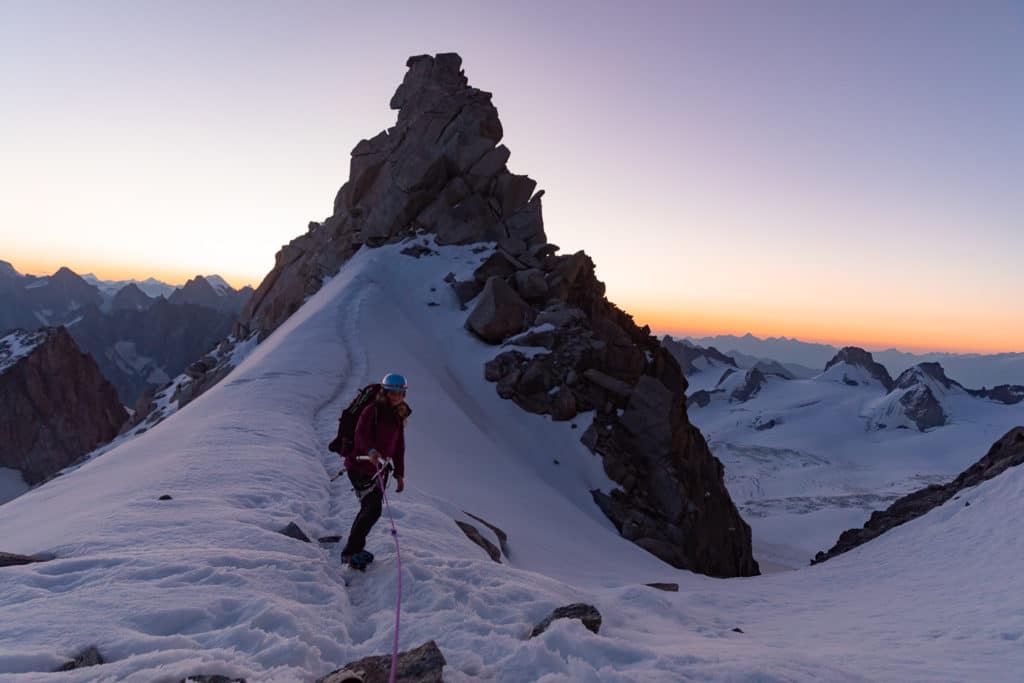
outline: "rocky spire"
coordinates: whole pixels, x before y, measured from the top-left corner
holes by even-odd
[[[289,243],[277,254],[276,265],[254,294],[235,332],[239,338],[255,330],[263,337],[275,329],[361,246],[377,246],[420,233],[432,233],[441,245],[494,241],[499,246],[467,282],[451,281],[461,302],[475,301],[465,323],[472,332],[491,345],[516,337],[518,346],[546,346],[546,354],[528,355],[513,350],[498,354],[484,369],[485,378],[496,383],[496,392],[528,411],[567,421],[592,410],[597,414],[581,440],[603,459],[605,472],[619,486],[610,492],[593,491],[594,499],[623,536],[675,566],[717,576],[743,576],[759,573],[751,551],[751,528],[742,520],[725,486],[723,468],[686,415],[686,382],[679,364],[647,329],[605,298],[605,285],[596,278],[594,262],[584,253],[556,255],[559,248],[546,242],[540,195],[532,178],[508,172],[509,149],[500,144],[502,128],[490,94],[469,86],[457,54],[410,57],[407,74],[390,102],[399,112],[395,126],[359,143],[352,152],[349,180],[338,191],[332,216]]]
[[[511,152],[499,143],[504,133],[490,94],[469,85],[457,53],[410,57],[407,74],[391,100],[391,108],[398,110],[397,124],[371,138],[360,141],[352,151],[349,178],[336,195],[333,215],[322,223],[311,223],[308,232],[289,243],[277,254],[275,267],[266,277],[243,312],[236,337],[254,329],[264,336],[276,328],[362,245],[378,246],[422,231],[433,233],[442,245],[495,241],[512,256],[528,256],[531,249],[546,243],[539,192],[535,194],[536,182],[526,176],[509,173],[506,165]]]

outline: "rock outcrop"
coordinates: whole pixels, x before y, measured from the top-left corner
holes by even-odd
[[[842,379],[846,384],[854,385],[863,384],[863,375],[875,380],[884,387],[887,392],[892,390],[895,384],[887,369],[873,359],[872,354],[859,347],[848,346],[841,349],[827,364],[825,368],[826,375],[835,367],[837,371],[842,370]],[[844,369],[849,366],[863,372],[848,372]]]
[[[0,466],[19,469],[27,483],[34,484],[42,481],[116,435],[128,416],[113,387],[102,375],[92,357],[81,352],[65,328],[59,327],[32,333],[16,332],[0,340],[0,413],[4,418],[0,423]]]
[[[976,390],[967,390],[972,396],[983,398],[1008,405],[1016,404],[1024,400],[1024,386],[1003,384],[994,387],[990,389],[986,387]]]
[[[834,546],[826,552],[818,552],[811,564],[820,563],[865,543],[893,528],[923,515],[948,501],[965,490],[1001,474],[1009,468],[1024,464],[1024,426],[1012,429],[992,446],[986,455],[952,481],[943,485],[931,485],[900,498],[885,510],[874,512],[862,528],[844,531]]]
[[[508,170],[509,149],[499,144],[504,133],[490,94],[469,86],[457,54],[410,57],[406,76],[390,103],[399,114],[393,127],[354,147],[348,179],[336,196],[333,215],[279,250],[273,269],[257,289],[234,331],[238,339],[256,331],[262,338],[274,330],[358,249],[396,242],[423,233],[433,234],[438,244],[494,243],[497,247],[468,282],[449,280],[461,302],[472,304],[466,326],[486,343],[510,346],[485,366],[485,378],[496,383],[497,393],[531,412],[569,421],[582,411],[597,411],[597,417],[584,435],[584,443],[603,458],[605,472],[622,487],[608,494],[594,492],[594,498],[624,536],[675,566],[718,576],[756,575],[749,526],[741,519],[724,485],[722,464],[712,456],[702,435],[686,418],[685,380],[679,364],[647,329],[606,299],[604,284],[596,278],[594,262],[583,252],[557,256],[558,246],[547,243],[537,182]],[[542,353],[527,355],[516,347],[541,347]]]
[[[757,368],[753,368],[745,374],[743,383],[735,389],[733,391],[730,397],[730,401],[742,403],[749,400],[758,394],[767,381],[765,375]]]

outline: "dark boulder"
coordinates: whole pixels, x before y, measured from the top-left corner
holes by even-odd
[[[101,665],[106,662],[96,647],[92,646],[74,656],[74,658],[66,663],[55,671],[59,672],[69,671],[81,668]]]
[[[467,319],[467,327],[483,340],[496,345],[505,339],[526,329],[534,318],[533,310],[502,278],[494,276],[489,279]]]
[[[581,621],[586,628],[595,634],[599,632],[602,621],[602,617],[596,607],[581,602],[557,608],[531,631],[529,638],[533,638],[543,633],[556,619],[575,619]]]
[[[456,524],[470,540],[483,549],[490,557],[494,562],[501,563],[501,551],[489,540],[482,535],[476,527],[466,522],[455,520]]]
[[[431,640],[420,647],[398,654],[395,680],[404,683],[443,683],[443,671],[446,661],[435,641]],[[390,680],[391,661],[391,654],[367,657],[354,662],[321,678],[317,679],[316,683],[386,683]]]

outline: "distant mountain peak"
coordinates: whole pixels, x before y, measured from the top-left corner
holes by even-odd
[[[92,288],[96,287],[89,283],[75,272],[66,266],[61,266],[50,278],[50,283],[66,283],[85,286]]]
[[[216,274],[203,276],[206,281],[220,294],[229,294],[235,291],[222,277]]]
[[[963,389],[962,385],[947,376],[941,364],[937,362],[922,362],[904,371],[896,380],[896,388],[910,388],[916,385],[928,383],[929,378],[948,390]]]
[[[12,264],[6,261],[0,260],[0,277],[20,277],[21,275],[13,266]]]
[[[825,367],[825,374],[834,367],[844,363],[853,366],[866,370],[869,375],[883,385],[887,391],[891,391],[895,385],[894,381],[886,368],[874,360],[872,354],[862,348],[853,346],[842,347]],[[858,383],[853,379],[849,379],[847,383]]]

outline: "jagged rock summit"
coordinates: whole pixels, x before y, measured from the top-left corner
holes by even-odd
[[[333,215],[278,251],[275,266],[253,295],[235,330],[235,338],[269,335],[357,251],[430,233],[438,245],[484,243],[497,245],[467,282],[450,281],[460,302],[471,305],[465,326],[486,343],[544,348],[539,354],[508,350],[498,354],[484,369],[486,379],[496,382],[497,393],[531,412],[569,421],[582,412],[596,411],[596,418],[583,432],[583,442],[602,458],[606,474],[621,487],[607,494],[595,490],[594,499],[623,536],[675,566],[718,576],[752,575],[759,572],[751,552],[751,530],[740,516],[724,484],[722,465],[710,452],[702,435],[687,419],[685,401],[686,382],[679,364],[653,335],[605,298],[605,285],[596,278],[594,262],[583,252],[557,256],[558,247],[546,242],[540,192],[531,178],[509,172],[502,127],[490,94],[469,85],[458,54],[410,57],[407,72],[390,103],[398,111],[397,124],[353,148],[349,178],[336,195]],[[404,252],[417,259],[431,250],[422,246]]]
[[[439,244],[460,244],[494,240],[512,255],[529,257],[529,249],[545,243],[539,193],[533,193],[537,183],[525,175],[511,174],[506,165],[511,152],[499,143],[504,133],[490,94],[469,85],[457,53],[413,56],[407,62],[408,71],[389,104],[398,111],[397,124],[369,139],[361,140],[352,151],[349,180],[340,188],[334,203],[334,214],[321,223],[310,223],[308,232],[279,250],[274,268],[259,286],[241,316],[237,338],[255,329],[264,338],[300,306],[305,297],[320,289],[323,278],[333,274],[363,244],[374,246],[407,237],[421,230],[436,234]]]

